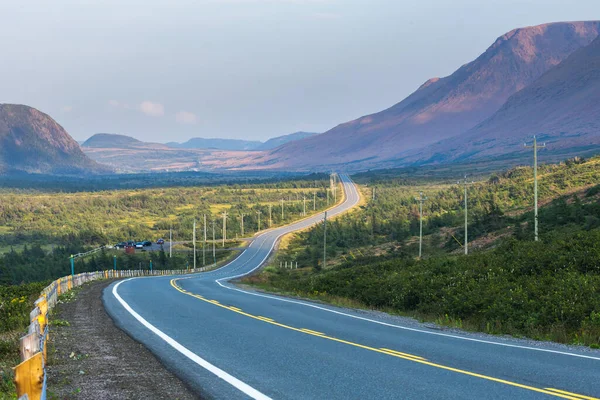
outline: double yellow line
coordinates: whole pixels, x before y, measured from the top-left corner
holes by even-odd
[[[253,319],[294,331],[332,341],[391,356],[449,371],[482,379],[549,395],[560,398],[572,400],[600,400],[594,397],[572,393],[567,391],[551,388],[539,388],[510,381],[451,367],[440,364],[434,363],[422,357],[386,348],[377,348],[333,337],[320,332],[305,328],[298,328],[283,324],[267,317],[250,314],[237,307],[224,305],[215,300],[207,299],[200,295],[188,291],[178,286],[176,282],[182,278],[175,278],[170,281],[171,286],[180,292],[206,302]]]

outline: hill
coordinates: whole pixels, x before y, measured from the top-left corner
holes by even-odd
[[[268,140],[256,148],[256,150],[269,150],[290,142],[299,140],[307,138],[313,136],[317,135],[319,133],[309,132],[305,132],[301,131],[297,132],[291,134],[275,137]]]
[[[548,144],[549,155],[562,156],[569,152],[583,153],[597,150],[600,143],[600,37],[589,45],[576,51],[562,63],[548,71],[532,84],[514,95],[492,116],[463,135],[441,142],[421,153],[417,158],[422,162],[444,162],[497,158],[521,152],[523,139],[535,134]]]
[[[98,164],[87,157],[82,151],[78,143],[55,121],[49,116],[33,108],[24,105],[0,104],[0,171],[4,174],[10,174],[19,172],[53,174],[75,174],[107,172],[111,171],[106,167]]]
[[[167,146],[174,148],[187,149],[208,149],[231,150],[254,150],[263,143],[259,141],[252,141],[233,139],[203,138],[193,138],[183,143],[177,143],[173,142],[167,143]]]
[[[112,149],[117,148],[121,149],[154,148],[168,148],[164,144],[144,142],[129,136],[120,134],[98,133],[86,140],[82,145],[82,147],[91,148],[110,148]]]
[[[297,142],[291,142],[268,152],[243,161],[248,167],[257,166],[286,169],[312,169],[340,165],[352,168],[369,168],[408,152],[465,132],[484,121],[498,111],[510,96],[531,84],[548,70],[560,63],[576,50],[589,44],[598,36],[600,21],[586,22],[563,22],[516,29],[500,37],[477,59],[464,65],[448,77],[430,79],[404,100],[386,110],[342,124],[322,134]]]

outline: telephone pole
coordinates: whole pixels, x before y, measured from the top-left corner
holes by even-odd
[[[281,210],[282,222],[283,224],[284,216],[284,199],[281,199]]]
[[[529,148],[533,148],[534,154],[534,229],[535,241],[538,241],[538,190],[537,167],[537,152],[538,148],[544,148],[546,147],[545,143],[538,145],[536,137],[534,134],[533,139],[533,145],[524,144],[524,147]]]
[[[196,267],[196,219],[194,219],[193,224],[193,254],[194,260],[193,259],[194,270]]]
[[[257,210],[258,218],[258,231],[262,230],[261,229],[261,222],[260,224],[261,220],[260,219],[262,211],[261,213],[260,209],[258,212]]]
[[[173,257],[172,256],[172,223],[170,228],[169,243],[169,258]]]
[[[419,244],[419,258],[423,257],[422,256],[422,243],[423,213],[422,208],[423,210],[423,204],[427,199],[428,198],[423,195],[423,191],[419,193],[419,198],[414,197],[416,201],[419,202],[420,225]]]
[[[223,214],[223,233],[222,237],[223,241],[223,247],[225,247],[226,235],[226,229],[227,215],[227,211],[224,211]]]
[[[203,250],[203,266],[207,265],[206,264],[206,255],[207,235],[207,221],[206,214],[204,214],[203,217],[203,229],[204,233]]]
[[[464,243],[464,254],[467,255],[468,253],[468,204],[467,200],[468,200],[467,186],[469,183],[472,184],[473,182],[468,182],[467,180],[467,176],[465,173],[464,180],[464,236],[465,234]],[[460,184],[460,180],[458,183]]]
[[[316,211],[316,192],[314,192],[313,195],[313,211]]]
[[[324,218],[323,222],[324,228],[324,243],[323,262],[323,269],[325,269],[326,265],[326,254],[327,234],[327,211],[325,211],[324,214]]]
[[[212,230],[213,244],[212,248],[213,256],[213,263],[216,264],[216,252],[215,245],[216,241],[215,236],[215,221],[213,218],[212,223]]]
[[[272,204],[269,204],[269,228],[271,228],[272,224]]]
[[[244,215],[245,214],[241,213],[241,236],[244,237]]]
[[[306,198],[307,197],[303,196],[303,216],[306,216]]]

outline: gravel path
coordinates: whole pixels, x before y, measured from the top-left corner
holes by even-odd
[[[102,301],[102,291],[111,281],[101,281],[89,284],[75,291],[75,298],[68,302],[59,304],[50,319],[54,324],[50,329],[51,341],[48,350],[49,363],[48,368],[48,399],[198,399],[199,397],[161,364],[153,354],[114,325],[112,319],[106,314]]]

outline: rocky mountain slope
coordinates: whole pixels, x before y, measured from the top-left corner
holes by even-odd
[[[100,165],[88,158],[82,151],[78,143],[55,121],[49,116],[33,108],[24,105],[0,104],[0,172],[4,174],[20,172],[50,174],[77,174],[109,172],[108,168]]]
[[[342,124],[323,134],[286,144],[263,154],[259,154],[242,161],[242,167],[249,168],[253,167],[291,169],[316,169],[343,165],[348,168],[367,168],[377,166],[387,160],[392,160],[409,152],[465,132],[481,123],[498,111],[510,96],[531,84],[550,69],[559,64],[575,51],[589,44],[598,36],[600,21],[555,23],[516,29],[500,37],[477,59],[463,66],[448,77],[430,79],[406,99],[386,110]]]
[[[599,148],[600,142],[600,37],[589,45],[576,51],[562,63],[548,71],[532,84],[509,98],[505,104],[491,117],[462,135],[441,142],[428,148],[416,155],[408,156],[415,161],[433,163],[515,156],[522,148],[522,142],[536,135],[543,141],[547,142],[550,155],[555,154],[559,155],[578,152],[584,153]]]

